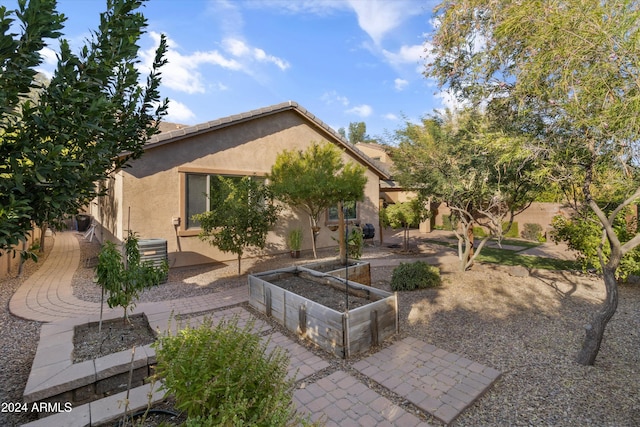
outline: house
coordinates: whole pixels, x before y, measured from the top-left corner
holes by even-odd
[[[344,162],[356,162],[365,166],[367,181],[364,200],[357,204],[351,220],[362,224],[371,223],[378,229],[379,219],[378,212],[381,181],[390,179],[388,173],[322,121],[297,103],[291,101],[192,126],[169,126],[164,129],[173,129],[154,136],[146,145],[144,155],[131,163],[130,167],[116,171],[103,185],[106,195],[93,201],[90,211],[97,226],[96,233],[99,240],[123,241],[129,228],[145,239],[166,239],[170,263],[172,267],[236,259],[233,254],[222,252],[198,238],[199,228],[191,216],[207,209],[206,196],[212,178],[217,175],[266,177],[278,154],[284,150],[304,150],[313,142],[328,141],[342,149]],[[281,220],[268,235],[266,253],[286,252],[286,235],[293,228],[303,228],[303,250],[312,248],[308,217],[302,212],[286,210],[281,215]],[[318,237],[318,248],[335,246],[337,218],[334,210],[328,210],[321,219],[322,228]],[[247,255],[256,255],[263,252],[255,252]]]

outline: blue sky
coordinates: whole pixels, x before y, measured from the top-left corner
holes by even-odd
[[[432,29],[431,12],[437,1],[419,0],[149,0],[142,10],[149,23],[148,31],[140,41],[143,64],[150,62],[161,32],[169,38],[168,64],[163,70],[162,96],[170,99],[168,121],[186,124],[195,124],[290,100],[297,102],[335,129],[348,126],[350,122],[365,121],[370,137],[381,136],[402,126],[402,116],[416,120],[444,106],[448,98],[440,93],[436,85],[421,74],[425,63],[425,42]],[[63,34],[77,50],[97,25],[100,12],[105,9],[106,0],[59,0],[57,8],[68,17]],[[43,53],[47,60],[42,69],[49,72],[53,69],[54,51],[47,50]],[[54,50],[58,48],[55,41],[49,46]],[[10,8],[15,7],[15,0],[8,2]]]

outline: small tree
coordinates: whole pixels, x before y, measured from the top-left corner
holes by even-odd
[[[266,244],[266,237],[269,230],[277,221],[280,207],[273,204],[271,191],[267,186],[247,176],[235,181],[231,179],[218,176],[219,187],[211,196],[209,211],[201,214],[195,215],[194,219],[200,222],[202,230],[198,237],[225,252],[230,252],[237,255],[238,263],[238,275],[241,275],[241,258],[246,249],[252,247],[264,248]]]
[[[96,268],[97,282],[108,295],[107,303],[110,308],[118,306],[124,309],[124,319],[128,321],[128,312],[135,307],[135,301],[143,290],[160,283],[166,276],[168,272],[168,265],[166,261],[159,267],[155,267],[149,262],[142,263],[138,246],[138,236],[129,230],[128,236],[125,240],[124,245],[125,252],[124,259],[120,251],[113,242],[107,241],[103,246],[98,257],[98,264]]]
[[[319,218],[321,213],[332,206],[339,205],[343,201],[354,201],[361,200],[364,196],[364,187],[367,180],[364,167],[350,162],[345,164],[341,157],[341,151],[331,143],[327,142],[320,144],[315,142],[304,151],[284,151],[278,155],[269,175],[270,187],[277,198],[294,208],[300,208],[309,216],[310,226],[312,233],[312,246],[315,259],[317,255],[317,235],[320,229],[319,224]],[[344,245],[344,232],[340,236],[341,255]],[[342,217],[342,210],[339,206],[339,216]]]
[[[384,208],[382,213],[384,225],[392,227],[394,229],[403,228],[403,251],[408,252],[409,231],[410,227],[415,225],[424,218],[424,212],[423,205],[419,199],[415,199],[407,202],[397,203]]]

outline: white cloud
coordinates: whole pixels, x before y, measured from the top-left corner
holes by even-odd
[[[326,92],[321,96],[321,100],[327,104],[328,105],[335,104],[333,103],[338,103],[344,106],[348,106],[349,104],[349,100],[347,97],[339,95],[335,90],[331,90],[333,91]]]
[[[419,64],[424,58],[425,56],[425,47],[422,45],[411,45],[413,46],[402,45],[399,51],[395,52],[391,52],[385,49],[381,50],[384,56],[390,64],[396,66],[411,63]]]
[[[363,118],[365,118],[369,116],[373,113],[373,111],[372,107],[366,104],[362,104],[354,107],[346,111],[348,113],[357,115]]]
[[[196,116],[186,105],[175,100],[170,100],[168,106],[166,120],[170,122],[186,123],[196,118]]]
[[[237,61],[231,58],[227,58],[219,52],[215,50],[202,52],[198,51],[188,55],[184,55],[178,51],[179,45],[171,39],[167,38],[168,49],[166,54],[167,64],[162,67],[162,84],[172,89],[190,94],[205,92],[205,84],[202,76],[198,69],[203,64],[213,65],[232,70],[242,70],[242,65]],[[139,53],[143,61],[143,67],[150,68],[155,55],[155,50],[160,40],[160,34],[153,32],[149,32],[150,36],[154,42],[154,46]]]
[[[399,119],[397,115],[392,113],[388,113],[383,116],[386,120],[397,121]]]
[[[409,83],[407,80],[399,78],[396,78],[394,81],[394,86],[397,91],[401,91],[405,89],[408,85]]]
[[[407,1],[395,0],[391,1],[387,0],[346,0],[351,8],[356,12],[359,26],[369,35],[376,45],[379,45],[382,40],[387,33],[400,25],[406,19],[413,15],[422,13],[422,7],[420,3]]]
[[[56,51],[48,47],[45,47],[39,51],[39,53],[43,60],[42,64],[34,70],[45,75],[47,79],[51,79],[56,68],[58,60],[57,61]]]
[[[250,46],[240,39],[234,38],[225,38],[222,43],[226,51],[238,58],[248,61],[254,61],[270,63],[274,64],[283,71],[289,68],[290,64],[285,60],[273,55],[268,54],[262,49]]]

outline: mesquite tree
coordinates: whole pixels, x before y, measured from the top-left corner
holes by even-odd
[[[522,140],[495,129],[486,116],[474,110],[466,110],[441,117],[437,116],[424,119],[422,124],[408,123],[395,133],[396,148],[392,150],[397,178],[402,185],[417,192],[423,200],[430,198],[434,201],[445,203],[451,212],[453,230],[458,240],[458,253],[461,271],[469,269],[489,238],[501,239],[513,222],[513,217],[531,204],[540,188],[540,180],[536,154],[524,146]],[[488,232],[474,251],[473,229],[475,225],[484,227]]]
[[[431,63],[427,64],[426,75],[437,78],[440,84],[468,101],[486,103],[489,111],[499,116],[510,129],[529,136],[530,140],[545,149],[550,160],[547,173],[561,184],[579,184],[581,188],[580,201],[591,210],[599,222],[601,237],[598,253],[607,296],[586,328],[585,338],[577,359],[580,364],[591,365],[595,362],[607,324],[617,309],[618,295],[616,272],[623,256],[640,244],[640,234],[636,234],[627,241],[620,241],[613,224],[626,207],[636,202],[640,196],[638,181],[638,143],[640,136],[640,50],[638,44],[640,37],[640,4],[632,0],[579,0],[519,2],[474,0],[445,1],[437,11],[438,28],[432,40]],[[594,179],[598,172],[612,168],[623,172],[621,188],[627,189],[621,202],[607,213],[598,204],[593,194]]]

